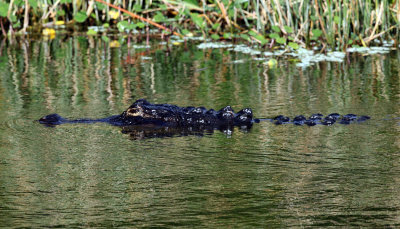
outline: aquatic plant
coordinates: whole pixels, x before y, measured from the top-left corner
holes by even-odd
[[[150,1],[92,0],[88,1],[74,0],[59,0],[50,2],[46,0],[5,0],[0,3],[0,23],[3,36],[18,34],[22,35],[40,33],[47,35],[55,34],[54,28],[62,28],[84,30],[89,35],[95,35],[102,31],[118,31],[124,33],[131,33],[156,26],[167,34],[171,33],[189,35],[200,33],[204,36],[217,40],[231,40],[240,39],[270,47],[284,46],[296,49],[303,47],[319,46],[320,49],[343,50],[353,46],[367,46],[376,41],[394,41],[394,45],[398,45],[399,37],[400,0],[332,0],[328,1],[318,0],[216,0],[202,1],[188,0],[178,1],[172,0]]]

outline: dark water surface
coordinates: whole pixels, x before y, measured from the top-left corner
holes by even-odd
[[[103,41],[77,37],[46,41],[2,42],[0,62],[0,225],[4,227],[174,227],[249,227],[368,226],[373,227],[400,226],[400,120],[394,118],[400,117],[400,52],[393,52],[388,55],[362,56],[353,54],[347,58],[346,63],[322,63],[303,70],[296,67],[295,63],[280,61],[277,69],[269,69],[259,61],[255,61],[248,55],[223,49],[201,50],[189,43],[171,47],[168,53],[165,45],[152,44],[150,49],[112,48]],[[235,129],[233,133],[215,132],[211,134],[142,139],[121,133],[121,128],[103,124],[70,124],[47,128],[35,121],[44,115],[56,112],[68,118],[99,118],[120,113],[138,98],[145,98],[152,102],[220,108],[231,104],[235,110],[250,106],[257,117],[271,117],[281,114],[292,116],[319,112],[326,114],[334,112],[371,115],[372,119],[361,124],[307,127],[288,125],[276,126],[268,122],[256,123],[248,133]],[[232,63],[244,59],[244,63]]]

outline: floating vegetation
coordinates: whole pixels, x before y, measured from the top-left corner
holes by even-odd
[[[242,59],[238,59],[240,60],[235,60],[228,63],[231,64],[239,64],[244,63],[249,60]]]
[[[295,65],[302,68],[306,68],[315,64],[319,62],[343,62],[346,56],[346,52],[337,51],[330,51],[326,53],[321,53],[321,50],[316,47],[315,46],[315,50],[309,50],[304,48],[300,48],[296,50],[291,48],[281,49],[273,51],[266,51],[262,52],[254,48],[243,44],[237,45],[221,42],[206,42],[198,45],[197,47],[200,49],[226,49],[229,51],[239,52],[253,56],[252,60],[262,61],[266,61],[265,64],[269,66],[273,66],[277,65],[277,60],[273,58],[279,57],[284,58],[289,56],[291,57],[295,57],[298,63]],[[354,52],[363,54],[364,55],[385,54],[389,52],[393,48],[389,47],[354,47],[352,48],[348,48],[347,52],[352,53]],[[243,63],[241,59],[230,63]]]
[[[389,53],[391,49],[387,47],[355,47],[347,49],[347,52],[355,52],[359,53],[372,55],[377,54],[385,54]]]
[[[236,52],[240,52],[246,54],[253,55],[257,55],[261,54],[261,51],[257,50],[254,49],[246,45],[242,45],[244,44],[240,45],[236,45],[232,48],[227,50],[231,50]]]
[[[183,43],[186,41],[183,39],[179,39],[175,40],[171,40],[170,42],[174,44],[175,43]]]
[[[253,60],[256,61],[265,61],[268,59],[266,58],[258,57],[254,57]]]
[[[333,62],[343,62],[344,59],[346,54],[343,52],[328,52],[327,54],[315,53],[314,51],[310,50],[302,49],[300,49],[295,52],[289,53],[287,55],[293,56],[297,58],[300,62],[295,65],[299,67],[305,68],[316,63],[324,61]]]
[[[148,49],[152,47],[149,45],[132,45],[130,46],[134,49]]]
[[[235,45],[227,43],[221,42],[205,42],[207,43],[202,43],[197,46],[200,49],[215,49],[226,48],[230,48],[234,46]]]
[[[92,30],[96,32],[103,32],[107,31],[107,28],[103,26],[90,26],[89,25],[88,30]]]
[[[203,37],[196,37],[190,36],[186,36],[182,39],[188,40],[199,41],[203,41],[206,39]]]
[[[277,55],[275,53],[266,51],[267,52],[263,52],[263,55],[266,56],[272,56]]]

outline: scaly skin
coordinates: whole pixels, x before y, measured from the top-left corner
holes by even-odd
[[[217,128],[221,126],[245,126],[252,125],[253,122],[257,122],[259,120],[253,120],[252,110],[249,108],[243,109],[236,114],[230,106],[225,107],[218,111],[212,109],[208,110],[203,107],[179,107],[175,105],[167,104],[151,104],[144,99],[140,99],[136,101],[125,111],[122,114],[100,119],[81,119],[71,120],[64,118],[57,114],[51,114],[43,117],[38,121],[41,123],[49,126],[53,126],[68,123],[86,123],[105,122],[117,126],[150,125],[183,127],[194,126],[213,126]]]

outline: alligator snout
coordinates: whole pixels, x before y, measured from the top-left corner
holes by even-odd
[[[54,114],[50,114],[43,117],[38,120],[41,124],[50,125],[58,125],[62,124],[66,122],[66,119],[59,115],[55,113]]]

